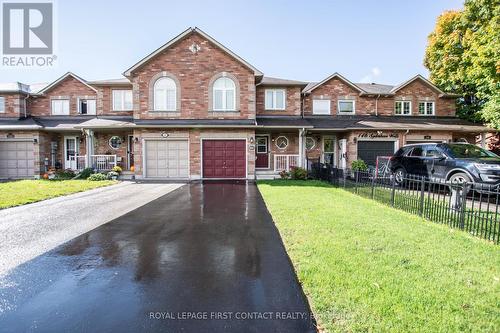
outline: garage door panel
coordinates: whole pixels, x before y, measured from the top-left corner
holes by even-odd
[[[202,158],[203,170],[203,178],[246,178],[246,140],[203,140],[203,154]]]
[[[358,159],[365,161],[368,165],[375,166],[376,164],[376,160],[378,156],[391,156],[394,154],[394,150],[395,142],[393,141],[358,141]]]
[[[188,157],[188,140],[146,140],[146,176],[148,177],[169,178],[188,177],[189,174],[188,169],[189,164]]]

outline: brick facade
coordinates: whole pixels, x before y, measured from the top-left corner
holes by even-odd
[[[71,76],[69,76],[48,91],[42,96],[31,99],[28,107],[32,116],[48,116],[52,115],[51,106],[51,99],[69,99],[70,106],[69,115],[72,116],[78,115],[78,99],[80,98],[97,99],[97,93],[86,85]]]
[[[215,118],[222,119],[255,119],[255,77],[253,72],[211,42],[196,33],[192,33],[159,54],[153,59],[132,73],[130,79],[133,83],[134,95],[134,119],[166,119],[170,118],[197,119]],[[151,92],[155,81],[154,77],[162,73],[179,81],[180,89],[178,93],[180,97],[180,104],[177,111],[160,112],[152,110]],[[212,93],[209,88],[211,82],[216,75],[227,73],[231,78],[235,78],[237,87],[237,100],[235,112],[214,112],[209,102]],[[193,45],[197,45],[201,48],[196,54],[189,49]]]
[[[25,97],[24,95],[12,93],[13,94],[0,94],[0,97],[3,97],[5,105],[4,104],[5,111],[0,113],[0,118],[4,117],[7,118],[19,118],[24,116],[25,109],[24,104],[25,106]]]
[[[300,86],[290,86],[286,87],[278,86],[257,86],[256,93],[256,115],[268,116],[266,115],[273,116],[281,115],[294,116],[301,116],[301,90],[302,90]],[[266,110],[265,105],[265,91],[268,89],[283,89],[286,91],[286,95],[285,110]]]

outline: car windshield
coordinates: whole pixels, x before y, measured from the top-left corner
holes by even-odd
[[[456,158],[473,158],[494,157],[498,157],[497,155],[491,152],[471,144],[448,144],[452,156]]]

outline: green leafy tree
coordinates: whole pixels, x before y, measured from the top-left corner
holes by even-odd
[[[444,90],[456,92],[462,96],[458,101],[458,115],[464,118],[474,120],[485,120],[497,128],[500,128],[500,79],[500,2],[496,0],[466,0],[462,11],[447,11],[438,17],[435,29],[428,37],[428,44],[425,55],[424,64],[430,70],[431,80]]]

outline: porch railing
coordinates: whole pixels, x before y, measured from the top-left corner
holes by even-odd
[[[117,155],[90,155],[90,162],[89,166],[97,171],[110,171],[113,167],[117,165]],[[77,166],[77,170],[83,170],[86,166],[85,162],[86,156],[76,156]]]
[[[284,155],[280,154],[276,154],[275,156],[274,154],[274,171],[277,172],[285,171],[289,172],[291,168],[299,165],[299,155],[291,154]]]

